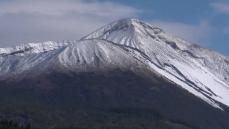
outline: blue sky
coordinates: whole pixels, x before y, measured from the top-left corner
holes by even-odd
[[[135,17],[152,24],[159,26],[169,33],[192,42],[217,51],[225,55],[229,55],[229,0],[38,0],[0,0],[0,40],[1,38],[0,47],[14,46],[20,43],[44,41],[49,40],[75,40],[112,21],[128,17]]]

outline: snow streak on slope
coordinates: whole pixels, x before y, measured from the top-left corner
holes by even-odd
[[[51,41],[47,41],[49,42],[35,43],[31,43],[25,44],[18,46],[17,46],[13,48],[0,48],[0,56],[9,55],[20,55],[22,56],[26,54],[39,53],[45,52],[49,51],[54,50],[67,45],[69,43],[63,42],[64,43],[59,43]]]
[[[84,39],[104,39],[120,45],[131,47],[140,51],[145,54],[150,62],[150,66],[156,71],[166,77],[170,80],[178,84],[185,89],[215,106],[220,106],[217,105],[217,101],[229,106],[229,83],[228,79],[229,73],[229,69],[228,58],[221,55],[188,43],[180,39],[173,37],[166,33],[161,29],[144,23],[136,19],[124,19],[107,25],[83,38]]]

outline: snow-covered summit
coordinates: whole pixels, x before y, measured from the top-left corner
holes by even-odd
[[[158,28],[159,27],[154,27],[144,23],[137,19],[123,19],[116,22],[114,22],[103,27],[92,33],[87,36],[86,36],[81,39],[91,39],[95,38],[104,39],[111,41],[115,42],[113,43],[118,43],[122,45],[131,46],[131,47],[139,49],[142,44],[139,42],[135,42],[139,39],[137,38],[143,37],[148,35],[153,37],[153,36],[163,32],[162,29]],[[148,29],[149,27],[151,32],[148,32]]]

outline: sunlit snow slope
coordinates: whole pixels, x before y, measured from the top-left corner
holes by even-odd
[[[151,68],[175,83],[179,84],[183,88],[185,89],[215,106],[219,106],[215,102],[215,100],[225,104],[229,106],[229,62],[228,58],[214,52],[186,42],[186,41],[180,39],[172,36],[166,33],[161,29],[142,22],[136,19],[125,19],[110,24],[101,28],[85,37],[82,39],[94,39],[94,38],[107,40],[112,42],[118,44],[136,49],[140,51],[146,55],[147,63]]]
[[[166,33],[161,29],[142,22],[136,19],[124,19],[105,26],[83,38],[79,41],[66,43],[48,42],[27,44],[13,48],[0,48],[0,79],[4,79],[8,77],[23,75],[23,77],[50,71],[54,69],[63,70],[70,70],[76,72],[99,71],[119,68],[120,69],[126,69],[134,71],[136,69],[141,68],[158,75],[178,85],[215,107],[221,108],[220,103],[229,106],[229,61],[228,57],[223,56],[217,53],[186,42],[186,41],[180,39],[172,36]]]

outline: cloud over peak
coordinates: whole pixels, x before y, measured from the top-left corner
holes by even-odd
[[[116,3],[105,1],[107,2],[103,2],[93,1],[87,2],[80,0],[29,0],[14,0],[10,1],[0,2],[0,22],[1,20],[0,28],[0,32],[1,42],[0,47],[6,47],[4,46],[14,45],[19,42],[33,42],[49,40],[76,40],[88,33],[107,23],[121,18],[137,16],[141,11],[137,9],[127,6]]]
[[[105,17],[120,17],[133,16],[140,11],[136,9],[131,7],[109,2],[84,2],[81,0],[71,1],[73,0],[54,0],[56,1],[50,0],[38,0],[40,1],[34,0],[23,0],[21,1],[11,1],[0,4],[0,9],[1,7],[0,13],[1,15],[8,14],[18,14],[23,13],[28,14],[32,14],[36,15],[37,14],[42,15],[57,16],[61,16],[70,14],[74,14],[79,15],[79,14],[83,15],[89,15]]]

